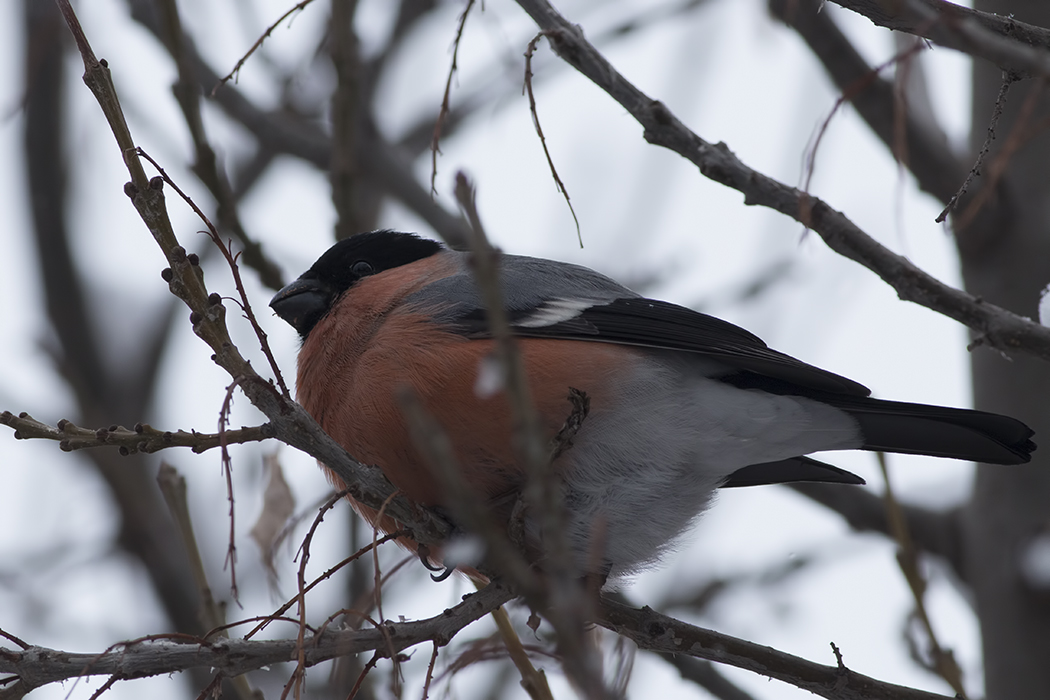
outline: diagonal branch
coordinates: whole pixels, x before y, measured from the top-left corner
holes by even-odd
[[[1050,359],[1050,329],[943,283],[871,238],[844,215],[820,200],[752,169],[739,160],[724,143],[711,144],[692,132],[661,103],[650,98],[628,81],[584,38],[581,30],[563,17],[545,0],[516,0],[544,31],[555,52],[618,102],[644,127],[644,138],[649,142],[672,150],[696,165],[704,176],[745,194],[745,204],[765,206],[793,218],[818,233],[831,249],[871,270],[896,290],[901,299],[919,304],[962,323],[975,331],[984,342],[1002,350],[1019,349],[1045,359]]]
[[[771,648],[684,623],[646,607],[638,609],[602,597],[599,603],[598,624],[634,641],[640,648],[657,652],[683,655],[727,664],[785,682],[829,700],[948,700],[944,696],[884,682],[853,672],[841,664],[837,667],[821,665]]]
[[[218,294],[209,294],[197,256],[188,254],[178,241],[167,213],[163,190],[165,179],[154,176],[143,189],[133,182],[125,184],[125,190],[146,226],[161,249],[170,267],[163,274],[171,292],[189,307],[193,332],[213,349],[212,360],[226,371],[255,407],[270,419],[276,438],[320,460],[349,486],[354,499],[370,507],[382,508],[394,490],[380,470],[367,467],[356,460],[328,435],[304,409],[258,374],[232,341],[225,320],[225,309]],[[139,171],[137,150],[125,123],[107,65],[96,60],[67,0],[58,0],[82,51],[86,75],[101,75],[102,79],[86,81],[100,103],[109,106],[106,115],[131,172]],[[413,539],[424,544],[436,544],[446,539],[450,531],[449,525],[436,515],[417,508],[399,495],[387,504],[387,512],[398,521],[413,525]]]
[[[1050,75],[1050,30],[1002,16],[970,9],[945,0],[833,0],[836,4],[865,16],[876,25],[925,37],[936,44],[987,60],[1017,78]]]

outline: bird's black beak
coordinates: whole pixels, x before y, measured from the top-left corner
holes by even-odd
[[[271,300],[270,306],[278,316],[293,326],[304,340],[315,325],[328,311],[333,300],[330,290],[318,280],[299,278],[281,289]]]

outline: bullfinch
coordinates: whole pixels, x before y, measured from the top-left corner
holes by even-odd
[[[759,338],[728,322],[671,303],[645,298],[599,273],[574,264],[502,254],[498,266],[509,319],[519,345],[535,405],[544,427],[552,437],[570,416],[570,387],[588,395],[591,408],[569,448],[554,461],[567,513],[567,539],[580,567],[599,565],[598,574],[615,577],[634,572],[657,559],[709,503],[716,488],[804,481],[862,484],[862,478],[806,456],[819,451],[856,449],[927,455],[998,464],[1029,462],[1033,432],[1019,420],[986,412],[879,400],[860,384],[771,349]],[[391,482],[415,503],[441,508],[443,490],[412,443],[396,395],[408,386],[445,429],[465,478],[496,516],[506,520],[526,477],[513,455],[511,418],[506,396],[481,382],[494,349],[482,300],[468,265],[469,255],[412,234],[380,230],[339,241],[273,299],[270,307],[300,333],[297,399],[330,436],[362,462],[379,466]],[[538,538],[538,526],[526,517],[526,537]],[[394,530],[394,522],[381,522],[381,529]],[[377,514],[359,506],[366,519]]]

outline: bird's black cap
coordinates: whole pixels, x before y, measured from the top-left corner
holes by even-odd
[[[304,340],[312,329],[328,312],[337,299],[362,278],[426,258],[442,250],[440,243],[412,234],[386,230],[382,230],[356,235],[335,243],[300,277],[279,291],[269,303],[276,314],[293,326]]]

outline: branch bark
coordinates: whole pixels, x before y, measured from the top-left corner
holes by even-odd
[[[1016,20],[1012,14],[998,14],[969,9],[944,0],[832,0],[837,4],[865,16],[876,25],[921,36],[939,45],[986,60],[1017,78],[1050,75],[1050,29]],[[995,6],[997,11],[1003,9],[1001,4]]]
[[[829,700],[946,700],[946,696],[882,682],[854,672],[843,666],[834,667],[818,664],[763,646],[687,624],[646,607],[637,609],[602,597],[599,606],[599,624],[634,641],[640,648],[663,653],[680,654],[730,665],[785,682]]]
[[[395,623],[388,621],[380,629],[324,631],[307,637],[301,647],[296,639],[258,641],[226,638],[200,639],[190,637],[150,638],[125,642],[97,654],[60,651],[34,646],[19,651],[0,647],[0,673],[18,674],[25,692],[47,684],[89,675],[114,675],[121,679],[141,678],[194,669],[215,669],[230,678],[277,663],[297,661],[301,648],[308,667],[338,657],[370,651],[382,657],[389,657],[422,642],[432,641],[439,646],[446,646],[459,631],[512,599],[515,595],[507,588],[493,582],[481,591],[467,596],[462,603],[435,616],[419,621]]]

